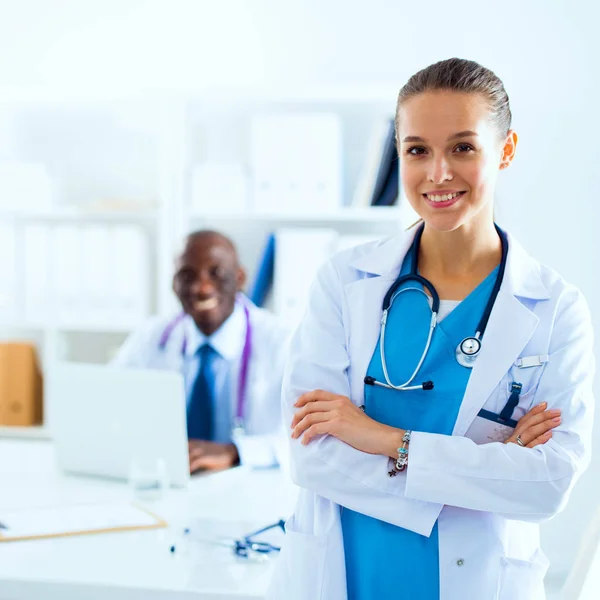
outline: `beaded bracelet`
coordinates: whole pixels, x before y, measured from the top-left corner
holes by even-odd
[[[391,477],[395,476],[398,472],[402,472],[406,467],[408,463],[408,446],[410,442],[411,436],[411,430],[406,430],[403,436],[402,440],[403,444],[402,447],[398,448],[398,458],[395,462],[392,469],[387,473]]]

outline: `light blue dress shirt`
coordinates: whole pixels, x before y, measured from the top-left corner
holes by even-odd
[[[189,405],[194,384],[200,368],[200,360],[198,350],[205,343],[209,343],[218,354],[212,361],[211,370],[214,381],[213,412],[214,418],[213,441],[229,444],[232,440],[232,426],[237,406],[237,390],[233,387],[230,365],[240,357],[242,351],[246,332],[246,323],[243,308],[236,303],[233,313],[212,336],[206,336],[195,326],[189,327],[187,345],[183,369],[185,384],[187,405]]]
[[[246,321],[244,313],[244,304],[249,307],[252,330],[252,350],[249,363],[246,400],[243,413],[244,421],[244,434],[236,433],[234,441],[242,464],[260,468],[274,466],[280,459],[287,460],[287,433],[281,420],[281,385],[290,334],[288,327],[266,310],[254,306],[240,294],[234,312],[209,339],[199,331],[191,318],[180,314],[153,317],[138,330],[131,334],[120,349],[112,364],[124,368],[163,369],[176,371],[183,374],[188,401],[194,386],[199,368],[198,348],[207,340],[222,359],[213,364],[215,390],[213,415],[218,422],[215,439],[225,442],[230,440],[237,410],[238,390],[242,352],[246,335]],[[166,340],[165,332],[170,330]]]

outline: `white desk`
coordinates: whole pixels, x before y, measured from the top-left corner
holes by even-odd
[[[297,490],[279,470],[252,471],[239,468],[209,476],[193,477],[189,490],[171,490],[160,500],[146,506],[168,521],[169,528],[135,532],[112,533],[0,544],[0,599],[5,600],[53,599],[68,600],[175,600],[192,598],[204,600],[256,600],[264,597],[272,571],[272,562],[258,563],[237,558],[228,549],[196,542],[173,554],[169,547],[181,540],[181,531],[195,518],[254,522],[259,527],[288,516],[292,509]],[[62,475],[56,470],[51,442],[0,439],[0,509],[130,499],[131,495],[126,484],[96,479]]]

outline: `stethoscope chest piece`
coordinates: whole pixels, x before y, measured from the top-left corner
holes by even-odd
[[[473,368],[477,358],[481,349],[481,341],[476,337],[467,337],[456,348],[455,354],[457,362],[462,366],[468,368]]]

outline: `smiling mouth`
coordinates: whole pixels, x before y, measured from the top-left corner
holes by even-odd
[[[204,300],[193,300],[191,303],[192,307],[195,312],[203,312],[211,310],[218,306],[218,299],[215,297]]]
[[[422,194],[425,198],[431,202],[439,203],[451,201],[463,196],[467,192],[463,191],[458,192],[454,192],[449,194]]]

